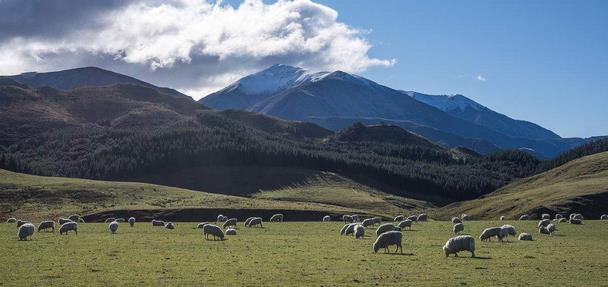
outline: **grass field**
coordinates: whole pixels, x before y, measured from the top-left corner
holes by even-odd
[[[414,225],[414,231],[404,231],[404,255],[373,253],[371,247],[375,237],[374,230],[368,227],[366,239],[358,240],[338,235],[342,223],[300,222],[268,223],[261,229],[239,227],[239,234],[224,241],[206,241],[199,230],[193,229],[196,223],[178,223],[175,230],[153,227],[148,223],[138,223],[133,229],[122,223],[116,235],[109,234],[105,224],[95,223],[80,224],[78,235],[60,236],[56,233],[36,233],[32,241],[18,242],[14,224],[0,224],[0,286],[38,286],[43,285],[66,286],[149,286],[355,286],[595,286],[608,286],[608,222],[588,221],[583,225],[560,224],[554,236],[542,236],[535,231],[536,222],[511,222],[518,230],[532,233],[536,240],[528,243],[512,239],[507,243],[477,241],[476,259],[465,252],[457,258],[444,256],[441,247],[451,235],[451,222],[430,222]],[[471,233],[476,237],[483,228],[508,222],[467,221],[465,233]]]

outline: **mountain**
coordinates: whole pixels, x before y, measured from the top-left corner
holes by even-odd
[[[599,219],[600,215],[606,213],[606,206],[608,206],[608,152],[602,152],[573,160],[555,168],[534,176],[516,181],[478,199],[450,204],[438,210],[437,214],[442,218],[449,218],[454,215],[465,213],[475,218],[481,218],[496,219],[501,216],[505,216],[510,219],[515,219],[524,214],[529,214],[536,218],[540,217],[540,213],[561,213],[568,214],[573,212],[580,213],[590,219]]]
[[[553,132],[538,125],[527,121],[517,120],[496,112],[462,95],[455,95],[451,96],[443,95],[428,95],[410,91],[404,93],[417,100],[437,108],[451,115],[491,129],[512,137],[534,139],[540,140],[547,139],[561,139],[558,135]]]
[[[350,142],[379,142],[396,144],[401,145],[406,145],[430,147],[435,147],[435,144],[420,136],[407,131],[397,126],[391,125],[378,125],[366,126],[361,123],[356,123],[351,126],[343,130],[336,134],[335,139],[339,141]]]
[[[124,75],[96,67],[83,67],[79,68],[44,73],[32,72],[23,73],[18,75],[0,77],[1,78],[8,78],[35,88],[46,87],[62,90],[69,90],[82,87],[96,87],[113,85],[118,84],[127,84],[143,86],[157,90],[159,93],[177,97],[189,97],[171,88],[158,87],[140,80]]]
[[[312,122],[332,130],[337,131],[359,122],[369,125],[376,124],[392,124],[421,135],[435,142],[451,147],[463,146],[485,154],[501,149],[516,149],[525,148],[543,157],[553,157],[586,141],[582,139],[563,139],[551,132],[531,123],[511,119],[488,109],[463,97],[444,98],[411,93],[395,90],[359,76],[349,74],[342,71],[311,73],[299,68],[283,65],[275,65],[267,69],[243,78],[223,89],[198,101],[204,105],[218,109],[237,109],[261,113],[285,119]]]

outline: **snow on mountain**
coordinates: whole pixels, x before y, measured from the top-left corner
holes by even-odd
[[[244,77],[231,85],[226,89],[237,89],[242,93],[250,95],[268,94],[300,85],[300,84],[321,79],[328,74],[327,72],[313,73],[301,68],[282,64],[277,64],[257,73]]]
[[[413,98],[419,101],[435,107],[443,111],[448,112],[456,110],[463,111],[468,107],[479,111],[483,110],[487,108],[468,98],[464,96],[460,95],[428,95],[410,91],[404,92],[404,93]]]

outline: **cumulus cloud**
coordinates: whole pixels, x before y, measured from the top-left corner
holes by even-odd
[[[479,81],[481,81],[485,82],[486,80],[486,78],[482,75],[477,75],[475,79]]]
[[[313,70],[343,70],[349,72],[361,72],[372,66],[392,66],[396,60],[371,58],[368,53],[372,46],[364,37],[364,32],[337,20],[337,11],[309,0],[280,1],[268,5],[260,0],[247,0],[235,7],[228,5],[197,0],[150,1],[36,1],[52,7],[77,3],[80,9],[42,9],[28,0],[0,0],[0,14],[13,16],[0,20],[0,31],[9,31],[0,34],[0,74],[11,74],[29,71],[45,71],[93,65],[128,74],[156,84],[178,88],[197,98],[226,85],[239,77],[277,63],[291,64]],[[12,11],[30,11],[13,14]]]

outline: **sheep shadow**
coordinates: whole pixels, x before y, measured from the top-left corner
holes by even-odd
[[[379,253],[383,255],[396,256],[415,256],[415,254],[413,253]]]

